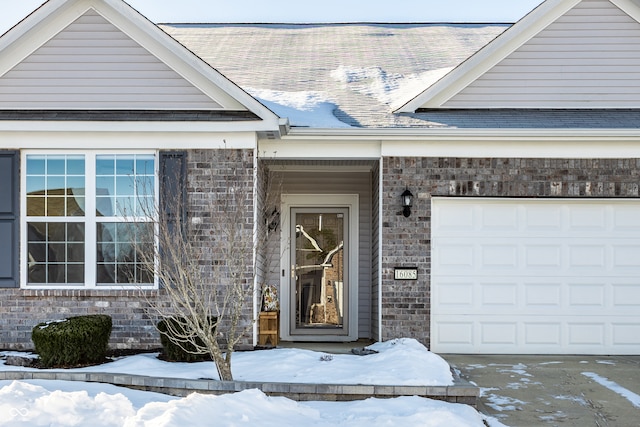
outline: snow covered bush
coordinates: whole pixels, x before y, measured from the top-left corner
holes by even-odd
[[[102,363],[105,359],[112,327],[112,320],[110,316],[104,315],[88,315],[84,316],[72,317],[64,320],[41,323],[35,326],[32,331],[32,339],[40,359],[40,364],[44,367],[70,367],[82,365]]]

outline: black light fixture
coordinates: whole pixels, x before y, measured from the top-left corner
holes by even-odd
[[[403,213],[404,217],[409,217],[411,214],[411,208],[413,204],[413,195],[407,188],[401,195],[401,201],[403,209]]]

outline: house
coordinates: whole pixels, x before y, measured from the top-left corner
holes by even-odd
[[[118,269],[136,269],[113,254],[126,228],[112,207],[134,200],[118,179],[127,176],[156,186],[170,170],[186,170],[190,215],[208,217],[195,209],[197,197],[216,190],[211,181],[235,170],[254,196],[243,213],[250,224],[270,224],[269,250],[257,254],[257,283],[277,284],[280,294],[280,336],[286,341],[345,341],[415,337],[436,352],[475,353],[638,354],[640,350],[640,2],[634,0],[547,0],[514,25],[377,24],[329,25],[154,25],[121,0],[50,0],[0,38],[0,296],[0,348],[30,348],[30,328],[38,322],[76,314],[102,312],[114,317],[113,346],[119,348],[156,348],[158,337],[143,312],[139,286],[158,287],[149,277],[137,277],[133,287]],[[159,193],[150,190],[137,196],[153,200]],[[413,200],[404,207],[400,196],[411,194]],[[256,329],[246,344],[256,344]],[[257,300],[248,317],[260,310]]]

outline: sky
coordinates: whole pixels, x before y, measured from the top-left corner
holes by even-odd
[[[342,0],[326,0],[315,2],[294,0],[128,0],[129,4],[151,20],[157,23],[301,23],[336,22],[472,22],[509,23],[517,21],[537,6],[543,0]],[[2,34],[43,3],[44,0],[0,0],[0,34]]]

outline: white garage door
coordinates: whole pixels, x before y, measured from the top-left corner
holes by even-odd
[[[640,202],[619,200],[584,200],[433,198],[432,205],[431,347],[434,352],[449,353],[566,354],[640,354]]]

